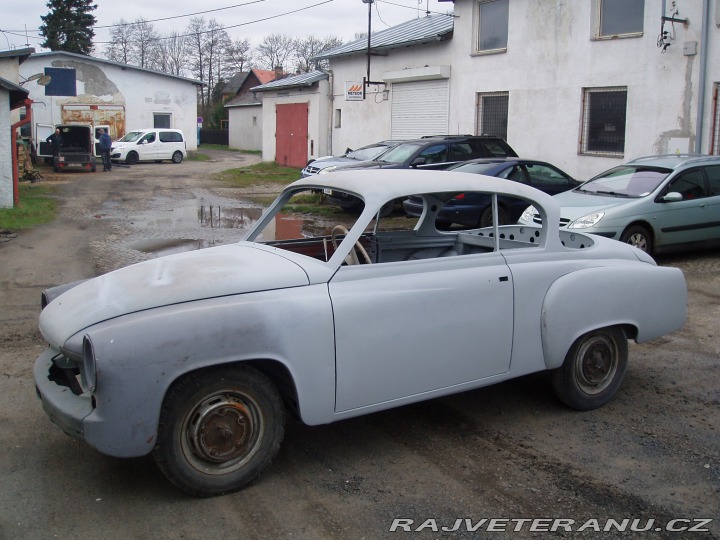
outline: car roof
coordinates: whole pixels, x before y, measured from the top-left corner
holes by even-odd
[[[628,165],[643,165],[660,167],[672,169],[676,169],[682,167],[706,164],[720,164],[720,156],[714,156],[698,154],[668,154],[664,155],[659,155],[647,156],[634,159],[626,163]]]
[[[378,199],[384,202],[392,198],[396,199],[422,193],[428,193],[482,191],[494,192],[536,200],[545,207],[557,204],[552,197],[528,186],[485,175],[458,172],[403,169],[372,169],[368,170],[337,170],[318,179],[316,175],[293,182],[285,189],[309,188],[318,189],[329,188],[350,192],[358,195],[367,201]]]

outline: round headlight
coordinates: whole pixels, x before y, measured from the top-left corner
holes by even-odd
[[[81,371],[81,385],[84,391],[94,392],[96,388],[96,365],[94,349],[91,339],[86,335],[83,340],[83,363]]]

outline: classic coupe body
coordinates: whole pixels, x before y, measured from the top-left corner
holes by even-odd
[[[628,338],[642,343],[682,327],[686,316],[687,289],[681,270],[657,266],[649,255],[629,245],[599,237],[558,230],[559,207],[552,197],[514,182],[457,172],[376,170],[316,176],[290,184],[239,243],[153,259],[86,281],[46,290],[39,326],[50,347],[35,362],[35,382],[45,411],[60,428],[103,453],[121,458],[151,454],[170,481],[188,493],[207,497],[239,489],[258,476],[279,449],[287,411],[312,426],[476,388],[534,372],[550,369],[555,390],[563,403],[585,411],[610,401],[620,385],[627,365]],[[496,213],[498,196],[521,197],[541,213],[543,227],[510,225],[459,231],[437,230],[437,212],[455,195],[479,190],[491,195]],[[292,213],[293,203],[337,191],[359,199],[363,208],[359,216],[344,215],[343,223],[327,223]],[[380,210],[388,201],[413,196],[421,198],[425,207],[420,218],[382,218]]]

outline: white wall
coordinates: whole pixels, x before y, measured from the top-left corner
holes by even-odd
[[[0,208],[13,208],[13,187],[11,155],[11,140],[9,100],[9,92],[3,88],[0,88],[0,190]]]
[[[263,110],[262,105],[255,105],[251,106],[228,107],[229,131],[229,147],[242,150],[262,150],[262,128],[263,124],[262,115]]]
[[[380,81],[384,72],[435,65],[451,65],[449,123],[447,133],[475,133],[477,92],[509,92],[508,142],[523,157],[542,159],[554,163],[579,179],[586,179],[610,167],[640,156],[674,151],[678,140],[685,142],[684,149],[694,151],[697,125],[702,11],[702,0],[682,0],[677,2],[680,18],[689,18],[690,25],[675,24],[676,39],[663,55],[656,45],[660,26],[661,8],[659,0],[645,0],[643,36],[604,40],[593,40],[596,1],[560,1],[514,0],[510,2],[508,48],[503,54],[471,55],[475,0],[454,0],[455,25],[452,38],[445,42],[391,50],[387,56],[373,56],[371,60],[371,79]],[[389,137],[392,85],[388,85],[390,99],[385,101],[372,94],[363,102],[344,102],[344,81],[361,81],[366,71],[366,56],[332,58],[334,109],[342,108],[342,127],[332,132],[332,154]],[[625,153],[620,158],[579,155],[579,149],[583,88],[626,86],[628,96]],[[702,153],[709,151],[713,106],[713,83],[720,82],[720,0],[711,0],[705,105],[702,133]],[[698,55],[684,56],[683,47],[686,42],[698,42]]]
[[[332,114],[334,118],[336,108],[341,110],[341,127],[332,129],[332,147],[328,149],[328,154],[342,154],[346,148],[355,149],[390,137],[391,119],[392,84],[368,86],[365,101],[345,101],[345,81],[361,83],[367,75],[367,56],[360,54],[331,61],[333,88]],[[447,65],[452,63],[452,50],[450,41],[389,51],[389,56],[371,56],[370,77],[372,81],[383,81],[383,74],[405,69],[420,68],[427,66]],[[448,133],[457,133],[451,130],[448,125]]]
[[[66,104],[104,104],[125,105],[125,131],[153,127],[153,113],[171,113],[171,127],[182,130],[186,136],[188,150],[197,150],[197,87],[190,82],[150,72],[131,69],[123,69],[119,66],[62,55],[31,55],[20,67],[20,75],[25,76],[43,71],[45,67],[68,67],[77,69],[77,96],[64,97],[56,96],[45,96],[43,87],[33,82],[24,85],[30,93],[30,98],[39,103],[33,105],[33,123],[55,124],[61,121],[61,105]]]
[[[329,148],[329,85],[328,80],[321,80],[311,87],[305,87],[275,91],[267,91],[262,93],[263,106],[262,124],[262,160],[267,161],[276,161],[276,105],[300,103],[308,103],[309,110],[308,117],[308,131],[307,154],[308,158],[327,155],[326,149]]]

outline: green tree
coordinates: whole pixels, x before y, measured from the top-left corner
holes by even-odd
[[[40,17],[44,21],[39,30],[46,40],[41,45],[53,51],[58,50],[89,55],[93,49],[94,26],[96,22],[96,17],[90,13],[98,7],[90,0],[49,0],[46,5],[49,9],[49,14]]]

